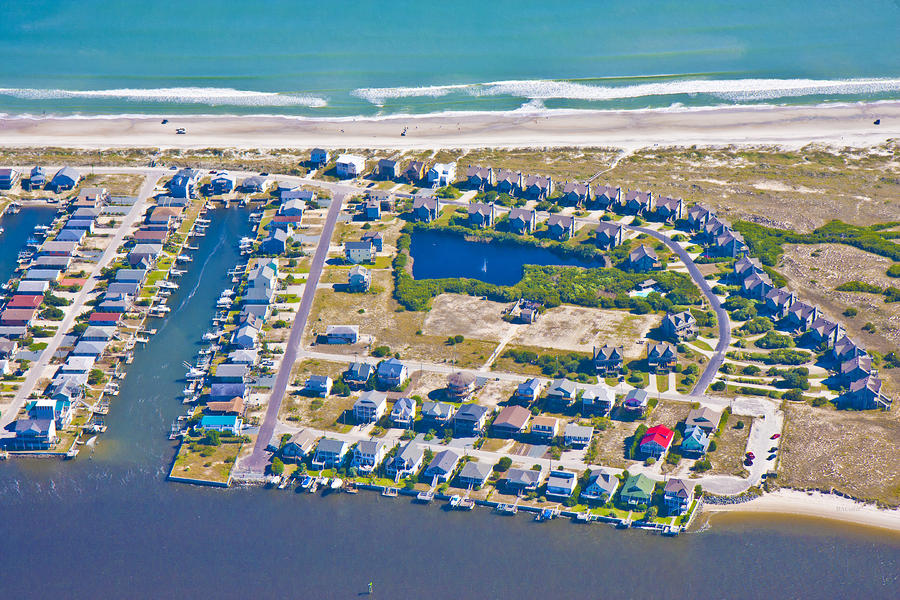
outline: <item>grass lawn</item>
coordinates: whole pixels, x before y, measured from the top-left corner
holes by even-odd
[[[200,438],[191,438],[183,440],[169,476],[188,478],[223,483],[227,481],[235,460],[243,444],[241,441],[236,441],[226,438],[217,446],[208,446],[197,443]]]

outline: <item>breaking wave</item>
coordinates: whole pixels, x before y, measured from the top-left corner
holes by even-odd
[[[804,79],[760,79],[708,80],[704,79],[676,80],[615,86],[560,80],[518,80],[483,83],[416,87],[360,88],[353,91],[353,95],[376,105],[383,105],[387,100],[416,97],[440,97],[459,93],[475,97],[484,96],[509,96],[534,100],[567,99],[590,101],[606,101],[670,95],[696,95],[703,94],[735,102],[821,95],[846,95],[873,94],[900,91],[900,79],[873,78],[866,79],[826,80]]]
[[[98,90],[75,90],[19,88],[0,88],[0,95],[30,100],[77,99],[118,99],[127,101],[138,102],[240,106],[275,107],[298,106],[314,108],[321,108],[327,106],[327,100],[313,95],[251,91],[224,88],[174,87],[149,89],[133,88]]]

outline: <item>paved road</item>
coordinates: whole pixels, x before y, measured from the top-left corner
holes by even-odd
[[[43,374],[51,359],[57,351],[63,338],[73,325],[76,317],[82,312],[89,295],[93,292],[98,281],[96,275],[114,259],[126,235],[137,221],[142,218],[147,207],[148,198],[152,195],[159,176],[147,170],[141,170],[146,178],[140,190],[137,201],[125,217],[91,272],[86,283],[74,298],[72,304],[65,308],[66,314],[62,321],[56,323],[58,330],[49,341],[39,360],[32,365],[26,378],[20,387],[13,401],[0,418],[0,430],[4,430],[14,420],[25,401]]]
[[[258,472],[263,471],[268,461],[265,449],[271,440],[276,427],[278,414],[291,376],[292,368],[296,361],[302,337],[314,299],[317,286],[326,260],[333,231],[344,200],[344,195],[336,195],[331,203],[304,289],[303,295],[294,321],[278,373],[272,390],[263,422],[260,428],[253,452],[242,464],[243,469]]]
[[[711,287],[685,249],[668,237],[654,230],[648,228],[629,225],[625,227],[649,235],[665,243],[669,248],[675,252],[686,266],[690,275],[702,292],[707,298],[717,318],[719,333],[719,340],[706,367],[692,390],[691,394],[696,396],[704,394],[724,361],[726,351],[731,342],[731,326],[728,314],[722,307],[718,297],[712,291]]]

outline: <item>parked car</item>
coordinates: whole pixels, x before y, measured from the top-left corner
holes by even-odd
[[[772,435],[770,439],[771,439],[775,440],[780,438],[781,436],[781,434],[780,433],[776,433]]]
[[[749,451],[746,453],[746,457],[751,460],[755,459],[755,455],[753,452]]]

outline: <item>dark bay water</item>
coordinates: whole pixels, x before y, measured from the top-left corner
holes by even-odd
[[[14,214],[5,214],[0,220],[0,226],[4,231],[0,236],[0,281],[6,282],[14,273],[17,266],[17,259],[19,251],[24,249],[24,245],[33,232],[36,225],[48,225],[56,215],[56,209],[44,206],[40,207],[27,207]]]
[[[524,265],[550,265],[600,267],[600,263],[562,256],[546,249],[529,247],[512,244],[472,242],[454,234],[432,231],[416,231],[411,236],[410,254],[413,259],[413,278],[418,279],[457,278],[470,278],[498,285],[514,285],[522,279]]]
[[[215,211],[209,231],[170,303],[174,310],[145,349],[139,350],[107,418],[109,428],[91,459],[86,451],[73,462],[8,460],[0,465],[0,598],[160,598],[196,596],[230,598],[357,598],[373,580],[377,598],[638,598],[692,595],[717,598],[895,598],[900,567],[900,537],[799,519],[730,520],[704,532],[668,539],[639,532],[560,522],[537,524],[526,517],[500,518],[480,509],[467,514],[443,512],[438,506],[423,507],[366,493],[321,497],[258,489],[206,489],[164,482],[175,449],[166,438],[171,421],[181,412],[182,362],[193,358],[236,255],[233,242],[248,231],[246,211]]]

